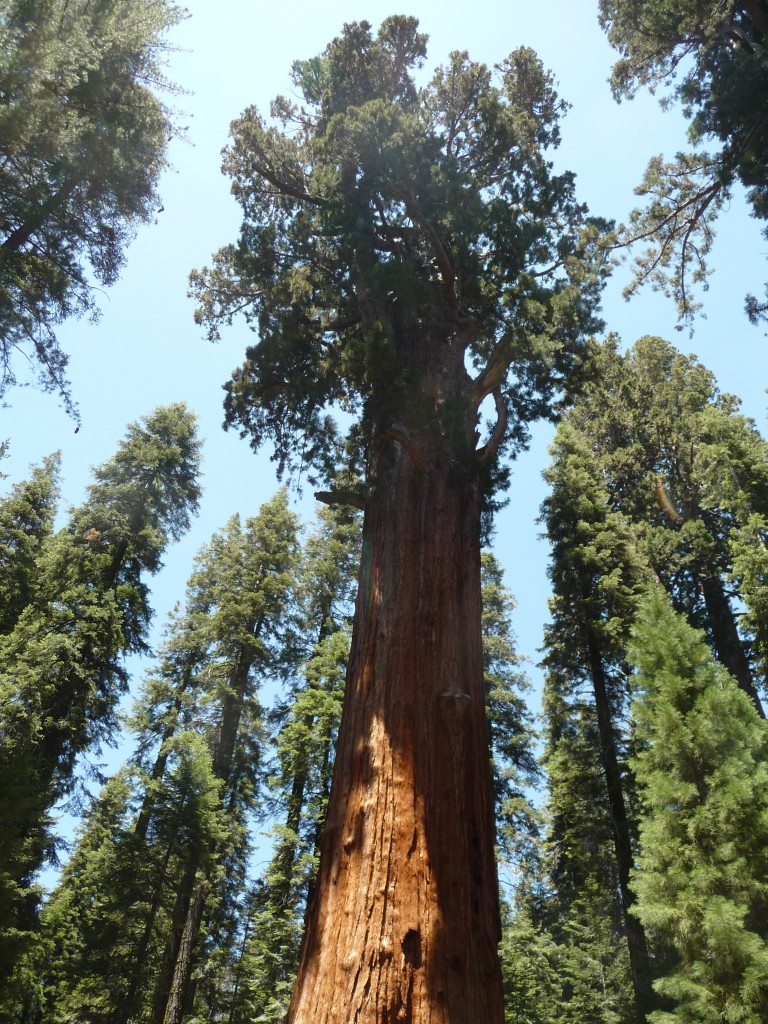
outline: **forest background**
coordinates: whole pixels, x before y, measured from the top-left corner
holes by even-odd
[[[233,433],[221,432],[221,389],[250,339],[247,326],[237,323],[216,347],[206,343],[192,320],[193,302],[186,295],[188,274],[236,234],[240,214],[218,165],[230,122],[250,103],[265,110],[274,94],[290,91],[288,72],[293,60],[315,55],[346,21],[367,19],[375,25],[392,12],[390,3],[269,6],[228,0],[215,6],[194,0],[187,5],[190,17],[170,34],[168,76],[183,91],[171,100],[186,131],[170,148],[171,167],[158,186],[162,202],[154,223],[143,227],[130,248],[120,281],[100,298],[101,316],[97,323],[69,322],[57,332],[63,349],[70,354],[69,374],[81,419],[80,430],[53,398],[29,388],[9,392],[0,434],[10,440],[6,485],[26,477],[27,467],[57,448],[62,452],[64,508],[81,500],[91,466],[108,460],[127,423],[163,404],[184,400],[197,414],[205,446],[202,509],[187,536],[167,552],[164,570],[152,582],[156,640],[169,609],[182,597],[194,554],[235,513],[252,516],[278,487],[267,451],[256,455]],[[577,173],[577,193],[594,214],[624,221],[635,202],[633,191],[651,154],[670,156],[685,145],[685,124],[677,111],[663,112],[654,98],[645,94],[618,106],[606,82],[614,55],[598,25],[596,4],[554,0],[543,12],[527,4],[478,2],[450,10],[435,1],[408,5],[429,37],[430,68],[456,49],[467,49],[473,59],[493,64],[518,45],[531,45],[555,77],[560,95],[570,104],[555,168]],[[768,351],[760,329],[750,326],[743,312],[744,294],[762,290],[765,242],[738,194],[720,220],[711,262],[716,271],[704,300],[704,317],[678,333],[673,302],[647,290],[627,304],[621,295],[629,272],[620,267],[607,285],[603,307],[607,330],[617,331],[627,346],[646,333],[662,336],[695,355],[715,373],[721,389],[741,397],[745,413],[764,423]],[[553,430],[540,424],[530,449],[515,464],[509,506],[497,516],[494,548],[519,603],[515,623],[521,654],[535,664],[547,615],[546,549],[536,519],[546,489],[541,476]],[[314,513],[310,486],[294,498],[305,521]],[[134,664],[136,683],[144,666]]]

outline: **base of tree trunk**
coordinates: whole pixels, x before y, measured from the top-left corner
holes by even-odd
[[[361,573],[343,714],[315,898],[309,916],[296,989],[288,1017],[290,1024],[396,1024],[501,1024],[503,1017],[498,945],[500,934],[491,775],[483,677],[478,488],[447,459],[395,445],[395,453],[382,457],[366,510]]]

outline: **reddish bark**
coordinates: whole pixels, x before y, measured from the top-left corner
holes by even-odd
[[[500,938],[491,777],[483,682],[479,527],[481,494],[471,472],[461,469],[445,443],[409,433],[407,446],[389,434],[380,449],[368,489],[360,581],[344,705],[315,898],[309,916],[297,983],[288,1017],[289,1024],[400,1024],[501,1024],[503,1019],[501,979],[497,946]]]

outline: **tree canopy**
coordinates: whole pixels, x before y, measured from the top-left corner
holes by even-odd
[[[595,245],[600,226],[575,199],[573,175],[554,173],[545,152],[559,143],[558,120],[565,107],[533,51],[518,49],[492,70],[457,51],[421,88],[414,78],[426,58],[426,39],[413,18],[391,17],[374,34],[368,22],[351,23],[317,58],[293,63],[292,80],[300,101],[278,96],[271,106],[271,122],[251,107],[233,125],[223,165],[244,215],[239,241],[219,251],[211,268],[192,274],[192,288],[199,301],[197,318],[212,339],[240,313],[260,336],[227,386],[227,424],[238,426],[255,447],[271,440],[280,471],[308,464],[322,480],[338,460],[342,442],[324,410],[334,406],[355,417],[348,439],[363,451],[374,435],[399,430],[415,417],[435,423],[464,455],[478,445],[474,419],[485,397],[494,395],[497,422],[481,448],[488,462],[503,448],[514,450],[524,441],[529,420],[552,412],[582,365],[586,337],[600,326],[595,311],[604,265]],[[439,362],[474,365],[476,376],[464,380],[462,393],[431,377],[446,373]]]
[[[57,392],[71,413],[75,411],[66,378],[67,357],[56,341],[55,326],[70,315],[96,314],[93,279],[105,285],[114,283],[122,266],[125,248],[139,223],[150,220],[160,207],[156,186],[166,162],[166,146],[174,131],[170,111],[156,93],[168,87],[162,75],[165,31],[183,17],[183,9],[173,0],[119,0],[110,4],[78,0],[1,0],[0,5],[0,323],[0,396],[16,381],[16,353],[28,356],[44,389]]]
[[[761,99],[768,88],[768,8],[763,0],[704,0],[683,4],[670,0],[599,0],[600,22],[620,56],[614,67],[611,81],[616,99],[631,98],[641,87],[666,90],[665,103],[678,102],[689,121],[688,139],[692,147],[665,161],[663,156],[652,157],[637,193],[646,200],[644,207],[634,212],[624,238],[647,245],[635,260],[635,277],[629,292],[646,280],[674,296],[680,317],[689,320],[697,307],[693,286],[706,280],[715,220],[728,202],[737,183],[744,187],[755,218],[768,220],[768,120]],[[768,315],[768,292],[765,302],[749,295],[745,307],[753,322]]]

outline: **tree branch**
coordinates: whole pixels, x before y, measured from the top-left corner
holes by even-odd
[[[81,173],[70,178],[55,192],[36,209],[30,214],[27,220],[12,231],[0,245],[0,249],[6,252],[16,252],[44,225],[49,216],[66,202],[85,178],[85,172]]]
[[[742,4],[752,21],[764,38],[768,37],[768,14],[759,5],[755,0],[742,0]]]
[[[365,506],[364,495],[360,492],[344,489],[330,489],[332,490],[314,492],[314,496],[317,501],[332,506],[351,506],[359,509],[364,510]]]
[[[477,409],[487,396],[494,393],[501,384],[512,360],[505,354],[506,344],[504,337],[495,346],[484,368],[473,381],[470,393],[470,401],[473,408]]]
[[[476,455],[480,465],[487,465],[496,454],[506,434],[509,418],[508,411],[500,387],[496,387],[493,391],[494,402],[497,414],[497,422],[487,443],[477,450]]]
[[[403,202],[410,217],[423,231],[432,247],[442,279],[443,291],[447,302],[456,319],[461,320],[465,319],[460,314],[456,285],[455,273],[445,248],[435,230],[424,216],[415,200],[392,182],[388,180],[388,184],[396,198]]]

